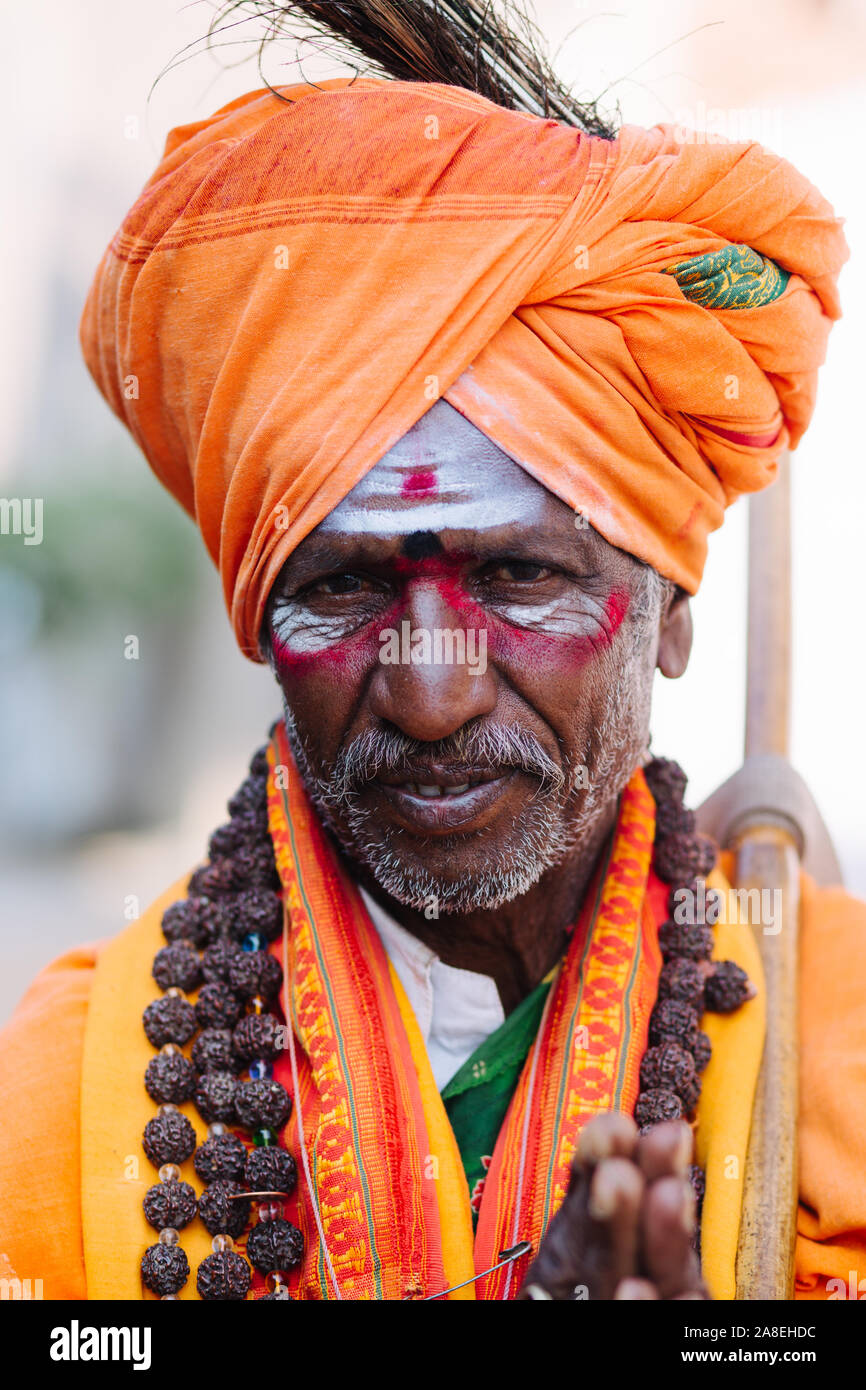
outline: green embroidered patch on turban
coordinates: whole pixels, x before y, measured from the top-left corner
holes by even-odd
[[[668,268],[665,273],[673,275],[687,299],[710,309],[736,309],[760,307],[778,298],[784,292],[791,275],[782,270],[771,260],[744,244],[736,244],[715,252],[698,255]]]

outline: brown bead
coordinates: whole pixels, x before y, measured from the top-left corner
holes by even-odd
[[[206,1301],[239,1301],[245,1299],[250,1286],[251,1274],[249,1264],[234,1251],[225,1251],[208,1255],[198,1266],[196,1286],[199,1296]]]
[[[233,818],[213,832],[209,842],[209,857],[211,861],[223,858],[231,858],[239,849],[256,845],[268,834],[264,816],[245,814]]]
[[[187,991],[195,989],[201,980],[201,967],[198,954],[194,948],[180,941],[175,941],[162,948],[157,954],[154,960],[152,974],[159,987],[165,990],[174,987]]]
[[[219,1179],[239,1180],[243,1174],[247,1155],[246,1147],[238,1137],[230,1133],[209,1138],[196,1150],[193,1161],[196,1173],[203,1182],[212,1183]]]
[[[286,1028],[272,1013],[248,1014],[234,1027],[233,1042],[235,1050],[242,1059],[249,1061],[256,1060],[275,1061],[286,1045]]]
[[[143,1208],[146,1220],[158,1231],[167,1228],[182,1229],[191,1222],[196,1213],[197,1203],[195,1191],[188,1183],[181,1181],[161,1182],[150,1187],[143,1200]]]
[[[225,983],[229,983],[229,969],[232,959],[240,950],[239,946],[233,939],[229,938],[213,943],[203,953],[201,960],[201,968],[205,981],[210,982],[221,981]]]
[[[705,984],[705,992],[706,1008],[714,1012],[729,1013],[739,1008],[749,995],[750,983],[746,972],[733,961],[724,961],[713,964]]]
[[[688,1005],[676,1000],[666,1000],[657,1002],[651,1014],[649,1035],[651,1045],[655,1046],[670,1041],[679,1043],[685,1050],[690,1051],[697,1036],[699,1021],[696,1011]]]
[[[229,1123],[235,1119],[235,1103],[238,1084],[236,1077],[229,1071],[211,1071],[200,1076],[194,1090],[195,1105],[203,1119],[207,1122],[219,1121]]]
[[[673,760],[655,757],[644,769],[644,775],[650,790],[656,802],[682,802],[685,794],[688,779],[680,766]]]
[[[653,863],[657,875],[663,880],[670,883],[682,883],[707,874],[714,865],[717,855],[717,847],[707,836],[682,832],[675,832],[657,841],[654,848]]]
[[[250,1200],[229,1200],[230,1197],[240,1197],[245,1190],[238,1181],[219,1179],[210,1184],[199,1199],[199,1215],[209,1233],[213,1235],[223,1232],[235,1238],[242,1233],[249,1219],[251,1204]]]
[[[269,943],[278,937],[282,930],[283,922],[283,904],[276,892],[260,888],[239,893],[235,901],[235,916],[232,933],[235,940],[242,941],[247,934],[256,933]]]
[[[283,973],[279,962],[265,950],[241,951],[231,959],[229,967],[229,982],[232,989],[243,998],[250,999],[258,995],[266,999],[273,998],[279,991],[282,981]]]
[[[193,1065],[183,1054],[169,1055],[161,1053],[149,1061],[145,1074],[145,1086],[150,1097],[159,1104],[181,1104],[191,1097],[195,1088],[196,1074]]]
[[[179,1110],[155,1116],[145,1127],[143,1138],[143,1147],[148,1158],[155,1167],[159,1168],[168,1163],[181,1164],[189,1158],[196,1146],[196,1133],[190,1121]]]
[[[696,817],[694,812],[676,802],[661,802],[657,805],[656,820],[656,841],[675,833],[693,834],[696,828]]]
[[[189,939],[198,949],[228,934],[231,924],[231,905],[227,902],[216,902],[204,896],[192,896],[170,905],[162,919],[163,932],[169,941]]]
[[[208,1028],[201,1031],[194,1044],[191,1053],[192,1063],[198,1072],[203,1073],[214,1071],[231,1072],[240,1070],[242,1064],[234,1049],[232,1032],[227,1029]]]
[[[250,775],[241,785],[228,802],[229,814],[233,817],[247,811],[266,808],[267,796],[267,778],[263,775],[254,776]]]
[[[249,765],[249,775],[258,782],[262,779],[267,779],[269,773],[268,754],[268,745],[262,745],[256,750],[251,759]]]
[[[700,1083],[696,1075],[693,1056],[676,1042],[669,1042],[652,1047],[645,1053],[640,1065],[640,1078],[641,1090],[649,1091],[659,1089],[672,1090],[680,1097],[685,1112],[692,1111],[700,1093]]]
[[[163,1297],[177,1293],[186,1284],[190,1271],[187,1256],[181,1247],[177,1245],[172,1246],[157,1243],[146,1250],[141,1262],[141,1275],[146,1287],[154,1293]]]
[[[199,993],[195,1008],[196,1017],[202,1027],[226,1028],[231,1029],[238,1021],[243,1011],[243,1003],[224,982],[214,981],[204,985]]]
[[[694,1057],[696,1072],[702,1073],[710,1061],[712,1053],[711,1041],[705,1032],[699,1031],[691,1050]]]
[[[680,1119],[683,1113],[681,1099],[672,1091],[659,1088],[640,1093],[635,1107],[634,1118],[641,1131],[662,1122]]]
[[[282,1218],[255,1224],[247,1237],[247,1255],[255,1268],[263,1274],[290,1269],[299,1262],[303,1254],[304,1243],[301,1233],[293,1224]]]
[[[183,1046],[195,1033],[198,1025],[195,1011],[192,1005],[184,999],[173,996],[166,996],[153,1001],[145,1010],[143,1016],[144,1031],[148,1039],[154,1047],[162,1047],[170,1043]]]
[[[239,1083],[235,1098],[235,1104],[238,1120],[246,1129],[253,1131],[263,1127],[278,1130],[286,1123],[291,1111],[291,1099],[283,1086],[274,1080],[262,1079]]]
[[[695,1196],[696,1208],[698,1213],[700,1213],[706,1189],[706,1180],[704,1171],[698,1165],[692,1164],[689,1168],[688,1176]]]
[[[658,996],[660,1000],[672,998],[690,1005],[702,1012],[704,987],[704,972],[696,962],[687,958],[680,957],[671,959],[664,965],[659,979]]]
[[[704,924],[679,924],[674,921],[668,921],[662,925],[659,931],[659,942],[664,959],[668,960],[673,956],[681,956],[696,960],[704,960],[709,959],[714,948],[714,936],[711,928]]]
[[[195,871],[190,880],[189,887],[191,893],[211,899],[217,899],[225,895],[234,893],[246,885],[243,877],[237,870],[233,858],[222,858],[211,862]]]
[[[247,1154],[244,1172],[244,1180],[252,1191],[276,1191],[288,1194],[292,1192],[296,1184],[297,1172],[295,1161],[286,1150],[273,1146],[254,1148]]]
[[[235,873],[241,887],[269,889],[274,890],[280,885],[272,845],[268,837],[256,844],[239,846],[232,857]]]

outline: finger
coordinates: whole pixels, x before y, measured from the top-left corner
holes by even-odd
[[[621,1281],[614,1292],[614,1300],[640,1300],[645,1301],[658,1300],[659,1296],[655,1287],[650,1281],[634,1278],[629,1278]]]
[[[638,1137],[637,1127],[631,1117],[621,1112],[610,1112],[593,1118],[583,1129],[579,1137],[574,1162],[575,1166],[591,1166],[613,1156],[631,1157]]]
[[[575,1171],[561,1207],[554,1217],[527,1275],[520,1297],[530,1297],[529,1286],[537,1285],[557,1300],[571,1300],[577,1287],[585,1289],[592,1299],[611,1299],[616,1284],[622,1277],[639,1272],[636,1260],[640,1237],[639,1215],[644,1191],[643,1179],[638,1169],[628,1159],[618,1157],[605,1160],[592,1169]]]
[[[590,1184],[588,1210],[591,1221],[589,1234],[590,1248],[594,1250],[595,1279],[591,1292],[594,1297],[611,1298],[616,1287],[623,1279],[636,1274],[640,1237],[640,1213],[645,1187],[640,1171],[628,1158],[614,1157],[605,1160],[596,1167]]]
[[[689,1165],[692,1161],[694,1143],[692,1131],[686,1123],[681,1121],[668,1121],[654,1126],[648,1133],[639,1137],[635,1152],[635,1160],[641,1168],[647,1182],[653,1182],[662,1177],[669,1176],[686,1177]]]
[[[641,1215],[641,1248],[645,1273],[658,1288],[660,1299],[670,1299],[700,1287],[699,1265],[692,1244],[695,1227],[695,1206],[693,1193],[689,1184],[683,1178],[670,1176],[658,1179],[647,1188]]]

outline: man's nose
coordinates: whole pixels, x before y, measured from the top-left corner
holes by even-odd
[[[449,737],[470,720],[494,712],[498,697],[498,677],[487,655],[487,629],[481,615],[464,616],[443,596],[436,585],[411,585],[397,627],[380,634],[379,662],[370,686],[370,711],[417,741],[434,742]]]

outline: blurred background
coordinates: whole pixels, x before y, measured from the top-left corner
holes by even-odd
[[[0,1017],[5,1018],[37,970],[67,947],[113,934],[200,858],[230,796],[280,708],[271,676],[239,655],[230,632],[217,576],[191,523],[155,482],[134,445],[98,395],[78,357],[77,326],[89,282],[106,244],[158,160],[168,129],[204,116],[261,83],[254,56],[261,20],[228,31],[211,53],[200,45],[215,11],[210,3],[45,0],[37,11],[7,6],[0,74],[5,139],[0,268],[5,332],[0,347],[0,496],[44,499],[42,544],[27,546],[22,535],[0,535]],[[798,164],[845,217],[853,257],[841,281],[846,318],[834,329],[814,424],[793,460],[795,508],[795,698],[792,758],[824,811],[850,890],[866,897],[866,852],[859,784],[864,775],[863,523],[866,516],[866,474],[858,424],[866,326],[866,196],[860,154],[866,119],[866,8],[860,0],[634,0],[615,8],[582,0],[535,0],[535,14],[564,81],[631,123],[666,121],[737,140],[755,138]],[[653,750],[678,759],[691,777],[689,800],[696,805],[738,766],[743,752],[746,506],[740,504],[713,540],[704,585],[694,604],[696,643],[689,672],[678,682],[657,681]],[[270,48],[263,69],[274,83],[338,75],[346,70],[313,49],[288,43]],[[125,659],[127,638],[138,638],[138,660]]]

